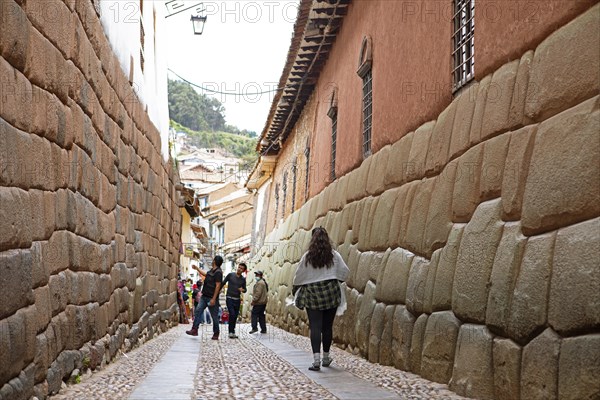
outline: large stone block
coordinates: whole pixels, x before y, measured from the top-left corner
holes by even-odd
[[[364,160],[360,166],[349,174],[350,178],[348,185],[347,197],[347,201],[350,202],[361,199],[367,196],[367,187],[368,181],[369,171],[373,157],[369,157]]]
[[[414,133],[411,148],[406,166],[405,181],[407,182],[422,179],[425,175],[425,169],[427,157],[431,136],[435,125],[435,121],[430,121],[421,126]]]
[[[435,287],[435,277],[437,272],[437,268],[439,261],[441,250],[437,250],[431,257],[429,265],[429,271],[428,271],[425,283],[424,300],[423,311],[426,313],[431,314],[433,311],[432,303],[433,299],[433,294]]]
[[[368,176],[367,189],[367,194],[373,196],[379,195],[381,193],[385,190],[385,175],[388,167],[390,150],[391,146],[387,145],[374,154]]]
[[[369,339],[368,352],[368,360],[373,363],[379,363],[380,348],[381,336],[383,332],[384,326],[384,318],[385,304],[381,303],[377,303],[374,309],[371,319]]]
[[[521,57],[515,81],[514,88],[508,118],[508,129],[514,129],[524,125],[525,102],[526,100],[529,80],[529,76],[534,54],[534,52],[530,50]]]
[[[522,344],[531,339],[533,334],[546,325],[548,297],[552,267],[552,254],[556,233],[552,232],[547,234],[529,238],[525,247],[524,252],[514,290],[511,303],[509,325],[509,337]]]
[[[408,184],[400,187],[394,206],[389,234],[389,247],[394,248],[399,247],[405,235],[409,220],[410,214],[410,205],[418,182],[412,182]]]
[[[411,264],[414,256],[413,254],[401,248],[397,248],[390,252],[384,267],[380,270],[380,274],[377,279],[376,293],[375,296],[376,300],[389,304],[405,303],[406,299],[406,292]]]
[[[508,152],[506,157],[502,179],[502,186],[501,190],[503,211],[502,216],[503,220],[519,220],[521,217],[521,208],[525,189],[525,185],[528,173],[536,130],[538,126],[528,126],[514,132],[510,133],[510,142]]]
[[[353,233],[352,242],[357,243],[359,239],[360,231],[361,227],[361,223],[363,219],[363,212],[368,214],[370,202],[372,201],[372,197],[358,201],[356,206],[356,210],[354,214],[354,219],[352,223],[352,235]]]
[[[409,275],[406,294],[406,305],[408,310],[414,315],[418,315],[424,312],[425,298],[426,282],[430,267],[430,261],[420,257],[415,257],[412,262]]]
[[[378,278],[382,270],[385,266],[388,258],[392,250],[388,248],[385,252],[374,252],[373,256],[370,261],[369,267],[369,279],[377,284],[378,282]]]
[[[430,317],[426,314],[421,314],[416,320],[413,327],[412,332],[412,336],[410,345],[409,358],[409,363],[410,371],[416,374],[421,374],[422,352],[426,329],[428,317]]]
[[[482,163],[480,182],[480,201],[484,201],[500,197],[503,179],[503,174],[507,152],[508,151],[510,134],[504,134],[489,140],[484,143],[484,151]]]
[[[448,240],[448,236],[452,227],[452,200],[454,184],[456,178],[457,162],[450,162],[444,169],[441,174],[434,179],[423,237],[422,250],[426,256],[430,256],[436,250],[444,246]]]
[[[480,81],[477,91],[477,97],[476,95],[475,105],[469,138],[469,146],[473,146],[481,142],[481,138],[482,126],[484,122],[484,114],[486,103],[488,93],[492,79],[492,75],[488,75]]]
[[[432,311],[439,311],[451,309],[452,299],[452,291],[455,269],[464,225],[455,225],[450,232],[446,245],[441,249],[437,265],[433,292],[432,297]]]
[[[412,132],[403,137],[391,146],[388,158],[387,168],[385,172],[384,185],[385,187],[389,187],[397,185],[401,185],[407,181],[407,169],[409,165],[408,162],[412,144],[414,133]]]
[[[427,321],[427,324],[422,351],[421,374],[424,378],[437,382],[446,384],[451,379],[457,340],[461,323],[450,310],[431,314]]]
[[[600,125],[600,111],[598,111],[598,96],[564,112],[542,123],[537,133],[525,189],[522,214],[523,230],[526,235],[533,235],[585,220],[600,215],[600,171],[597,167],[600,163],[600,137],[597,130]]]
[[[531,68],[525,111],[526,116],[535,121],[541,121],[564,110],[569,107],[598,93],[600,89],[600,80],[597,73],[600,68],[600,48],[597,44],[597,39],[600,34],[600,6],[596,5],[545,39],[536,49]]]
[[[384,314],[383,330],[381,336],[379,348],[379,363],[382,365],[390,366],[394,364],[393,359],[392,347],[393,337],[394,317],[396,306],[394,305],[389,305],[385,307]]]
[[[488,89],[481,133],[481,141],[484,141],[498,133],[507,130],[509,126],[508,120],[519,63],[520,61],[516,60],[504,65],[494,72],[490,85]]]
[[[558,398],[558,393],[557,388],[558,378],[559,354],[561,343],[561,338],[549,328],[523,348],[521,366],[521,380],[520,393],[522,399],[534,400],[553,399]]]
[[[31,223],[29,223],[32,213],[29,193],[18,188],[0,187],[0,221],[3,221],[0,225],[0,251],[17,248],[30,248],[32,241]]]
[[[413,329],[415,321],[415,317],[407,310],[405,306],[396,306],[393,319],[392,338],[392,343],[391,350],[393,363],[395,367],[407,371],[410,367],[410,352]]]
[[[430,199],[434,184],[435,179],[428,179],[418,182],[411,204],[408,222],[405,235],[400,241],[401,246],[418,254],[424,254],[423,245],[423,235],[426,228]]]
[[[2,24],[0,24],[0,54],[12,65],[23,72],[29,51],[29,39],[31,28],[30,24],[25,13],[19,5],[12,0],[8,0],[2,4]]]
[[[375,284],[368,282],[363,295],[355,323],[356,345],[363,356],[368,356],[369,341],[371,322],[376,303],[374,298],[375,292]]]
[[[379,200],[377,206],[373,219],[370,224],[371,228],[370,234],[367,240],[367,248],[374,250],[384,250],[390,246],[390,228],[396,200],[399,197],[400,189],[394,189],[388,190],[381,195]]]
[[[0,284],[0,320],[13,314],[18,310],[28,305],[33,303],[34,299],[32,288],[32,272],[31,265],[33,261],[31,251],[19,249],[8,250],[0,253]]]
[[[380,197],[373,198],[368,196],[363,210],[362,217],[360,224],[358,239],[358,243],[357,243],[359,250],[364,251],[369,250],[368,243],[372,225],[374,220],[374,217]]]
[[[486,325],[495,332],[499,332],[503,336],[508,336],[511,313],[511,301],[513,297],[514,290],[519,273],[520,266],[526,242],[526,238],[522,235],[519,223],[507,223],[504,228],[501,241],[497,249],[490,278],[490,288],[487,302],[486,317]]]
[[[471,221],[465,226],[460,246],[454,277],[452,304],[453,310],[460,320],[483,323],[485,319],[489,288],[488,284],[492,270],[496,250],[501,239],[503,226],[500,220],[501,203],[499,199],[483,203],[478,207]]]
[[[600,375],[600,334],[596,334],[598,333],[571,338],[563,339],[560,350],[558,373],[558,398],[567,400],[590,399],[597,398],[600,393],[600,381],[598,378]]]
[[[350,246],[348,259],[346,261],[347,265],[349,269],[349,273],[347,281],[348,286],[352,288],[356,288],[356,277],[359,266],[360,257],[361,253],[357,250],[356,246]]]
[[[555,331],[563,335],[573,334],[583,330],[598,329],[600,325],[600,269],[598,263],[600,256],[600,218],[595,219],[558,230],[553,256],[553,269],[551,281],[548,315],[548,321]]]
[[[521,361],[521,347],[509,339],[494,338],[493,345],[494,379],[494,387],[495,399],[502,400],[515,400],[520,398],[520,383]]]
[[[479,83],[475,81],[472,85],[460,92],[459,97],[454,101],[457,103],[452,132],[448,155],[448,160],[451,160],[467,151],[470,145],[470,134],[477,97],[477,93],[479,89]]]
[[[463,155],[456,160],[456,172],[452,197],[452,218],[453,222],[468,222],[472,216],[480,202],[480,193],[479,189],[483,151],[484,146],[481,144],[471,148]]]
[[[445,110],[440,113],[434,128],[432,132],[429,147],[427,153],[427,158],[425,164],[425,176],[432,176],[438,174],[448,162],[448,156],[454,121],[457,105],[457,101],[453,101]]]
[[[452,375],[449,385],[450,389],[461,395],[481,399],[494,399],[494,393],[493,346],[493,336],[485,326],[465,324],[460,327]]]

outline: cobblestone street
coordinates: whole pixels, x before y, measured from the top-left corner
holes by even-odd
[[[212,334],[210,325],[201,325],[202,333],[196,338],[187,336],[184,332],[190,325],[181,325],[154,339],[128,354],[122,356],[101,371],[85,376],[81,383],[63,388],[60,393],[52,398],[57,400],[76,399],[161,399],[406,399],[464,399],[448,390],[446,385],[430,382],[410,373],[372,363],[338,348],[332,347],[334,362],[330,368],[324,368],[319,372],[311,372],[307,368],[311,360],[309,339],[269,326],[269,334],[248,334],[250,326],[244,323],[239,329],[241,333],[239,339],[228,339],[226,334],[218,341],[209,340]]]

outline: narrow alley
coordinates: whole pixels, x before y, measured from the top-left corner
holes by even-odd
[[[121,354],[116,360],[97,372],[84,378],[80,384],[66,386],[53,400],[85,399],[90,398],[110,400],[130,399],[135,400],[283,399],[356,400],[421,399],[466,399],[448,390],[446,385],[429,381],[409,372],[369,362],[336,347],[332,348],[334,363],[318,372],[312,372],[307,369],[311,357],[308,339],[270,326],[268,334],[248,334],[250,328],[249,324],[240,325],[240,339],[228,339],[225,335],[217,341],[210,340],[212,333],[210,325],[201,325],[202,333],[195,338],[183,334],[188,325],[182,324],[125,355]]]

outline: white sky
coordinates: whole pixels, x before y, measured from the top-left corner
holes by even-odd
[[[212,95],[224,104],[227,123],[239,128],[256,131],[259,136],[264,127],[274,92],[260,95],[253,94],[276,88],[284,66],[298,9],[299,0],[260,1],[248,0],[224,0],[219,1],[203,1],[208,18],[202,35],[194,35],[190,16],[195,13],[194,8],[166,18],[164,25],[167,31],[168,41],[168,67],[187,80],[199,85],[224,92],[244,93],[244,96],[220,95]],[[188,7],[198,5],[199,1],[179,1]],[[177,77],[169,73],[171,80]]]

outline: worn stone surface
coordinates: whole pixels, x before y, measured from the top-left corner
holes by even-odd
[[[399,190],[394,207],[389,234],[389,247],[395,248],[400,246],[405,234],[409,218],[410,205],[414,191],[419,182],[413,182],[402,186]]]
[[[486,100],[492,79],[492,75],[488,75],[480,81],[477,91],[477,93],[471,126],[469,137],[469,146],[473,146],[481,142],[481,138],[482,126],[484,122],[484,115],[486,104]]]
[[[597,379],[600,374],[600,334],[596,334],[598,333],[571,338],[564,338],[561,344],[558,371],[558,397],[562,399],[574,400],[579,399],[592,399],[596,397],[600,394],[600,381]]]
[[[433,129],[435,125],[435,121],[430,121],[418,128],[414,133],[406,169],[406,182],[421,179],[425,176],[425,168],[430,141]]]
[[[597,130],[600,125],[600,112],[598,108],[598,96],[543,122],[539,127],[536,137],[524,194],[522,214],[523,231],[527,235],[537,234],[591,218],[600,215],[600,192],[599,188],[600,170],[594,167],[600,164],[600,137]]]
[[[433,294],[432,295],[432,311],[439,311],[451,309],[452,299],[452,292],[456,262],[458,255],[464,225],[459,224],[453,226],[448,238],[446,245],[441,249],[436,271]]]
[[[548,297],[552,267],[552,252],[556,234],[554,232],[529,238],[526,244],[517,279],[515,285],[511,303],[509,325],[509,336],[518,342],[524,344],[535,332],[540,330],[546,323]]]
[[[412,338],[410,343],[409,362],[410,371],[411,371],[417,374],[421,374],[422,352],[426,331],[427,321],[429,316],[426,314],[421,314],[416,320],[413,327],[412,332]]]
[[[480,201],[480,195],[479,188],[481,173],[481,166],[484,146],[481,144],[471,148],[464,154],[456,160],[456,171],[453,194],[452,195],[452,222],[468,222],[471,218]]]
[[[560,345],[561,339],[555,332],[548,328],[523,348],[521,366],[521,375],[520,392],[522,399],[530,399],[535,400],[540,399],[558,398],[557,384],[558,380],[558,368]],[[540,368],[543,364],[544,368]]]
[[[512,400],[520,398],[520,382],[521,360],[521,347],[509,339],[494,338],[493,345],[494,393],[495,399],[502,400]]]
[[[480,190],[480,201],[484,201],[500,197],[503,179],[503,174],[507,152],[508,151],[510,134],[504,134],[486,141],[484,147],[479,190]]]
[[[394,313],[392,335],[392,358],[395,367],[404,370],[408,370],[410,367],[410,351],[414,324],[416,319],[406,308],[405,306],[400,305],[396,307]]]
[[[520,61],[516,60],[515,61],[505,64],[493,73],[492,79],[488,89],[481,133],[481,141],[484,141],[493,136],[509,128],[509,115],[517,73]]]
[[[515,80],[508,118],[508,129],[514,129],[522,126],[524,123],[525,103],[526,101],[529,82],[529,76],[534,54],[534,52],[530,50],[525,53],[520,59],[517,74]]]
[[[387,166],[385,173],[384,183],[385,187],[390,187],[396,185],[401,185],[407,181],[407,174],[409,165],[408,162],[412,144],[414,133],[412,132],[402,137],[399,141],[391,145]]]
[[[387,305],[384,311],[384,315],[383,330],[381,335],[381,339],[379,347],[379,362],[381,365],[385,365],[389,366],[394,365],[392,348],[393,338],[394,317],[396,306],[394,305]]]
[[[506,157],[502,179],[502,186],[501,190],[502,198],[502,216],[503,220],[519,220],[521,217],[521,209],[527,176],[529,169],[535,134],[537,126],[529,126],[510,133],[510,143]]]
[[[452,376],[448,386],[459,394],[466,396],[483,399],[494,399],[494,393],[493,348],[493,336],[485,326],[465,324],[460,327]]]
[[[367,239],[367,245],[370,249],[377,250],[384,250],[390,246],[390,228],[392,221],[392,217],[396,201],[400,193],[400,189],[392,189],[385,192],[380,196],[374,216],[370,224],[371,227],[370,234]]]
[[[435,126],[432,132],[425,165],[425,174],[428,176],[436,175],[442,170],[448,161],[448,153],[453,132],[452,132],[457,106],[457,101],[453,101],[445,110],[441,112],[436,121]]]
[[[572,334],[579,331],[593,329],[600,327],[600,269],[597,264],[600,259],[600,217],[592,220],[581,223],[559,230],[556,239],[553,260],[553,269],[551,281],[548,315],[548,321],[555,331],[562,335]]]
[[[426,378],[436,382],[446,383],[451,379],[457,340],[461,323],[454,315],[451,311],[435,312],[428,319],[425,334],[422,352],[421,371],[421,375]]]
[[[424,232],[426,228],[428,210],[432,191],[434,183],[434,179],[427,179],[418,182],[413,199],[411,203],[408,222],[404,236],[400,242],[401,246],[418,254],[424,254],[425,252],[422,245]]]
[[[347,202],[350,202],[361,199],[367,196],[367,187],[369,172],[373,157],[369,157],[363,161],[359,168],[350,173],[350,180],[348,184],[347,198]]]
[[[579,102],[597,94],[600,88],[600,82],[597,72],[600,68],[600,48],[596,46],[598,37],[600,33],[600,6],[596,5],[563,27],[552,34],[537,47],[531,67],[525,110],[526,117],[536,121],[540,121],[571,107]]]
[[[448,159],[451,160],[463,154],[469,147],[470,134],[477,97],[477,93],[479,89],[479,83],[475,82],[473,84],[460,93],[455,101],[457,105],[452,131],[452,135],[449,148]]]
[[[377,283],[375,295],[376,300],[388,304],[396,304],[400,303],[404,304],[406,300],[406,292],[412,260],[415,255],[401,248],[395,248],[389,255],[384,267],[380,270],[380,274],[377,279]]]
[[[430,261],[416,256],[412,261],[408,281],[406,293],[406,305],[408,310],[415,315],[418,315],[424,312],[425,302],[426,282],[430,267]]]
[[[484,323],[485,319],[487,302],[489,291],[489,281],[497,248],[501,239],[503,225],[500,220],[500,214],[501,204],[499,199],[480,204],[471,221],[465,226],[460,246],[454,277],[452,301],[452,308],[458,318],[464,321]]]
[[[367,194],[373,196],[381,194],[385,189],[385,176],[387,168],[391,146],[387,145],[375,153],[372,160],[366,184],[367,188]]]
[[[380,351],[381,337],[383,332],[384,326],[384,313],[386,307],[384,303],[377,303],[373,311],[371,319],[369,339],[368,352],[368,361],[375,363],[379,362]]]
[[[522,235],[519,223],[509,223],[504,226],[502,237],[497,249],[490,277],[490,287],[486,311],[486,325],[495,332],[497,332],[504,336],[508,336],[511,305],[516,281],[520,271],[521,262],[526,242],[526,238]]]
[[[375,294],[375,284],[369,281],[366,286],[359,310],[357,314],[355,329],[356,339],[356,344],[362,354],[366,356],[368,354],[369,340],[371,321],[376,303],[374,296]]]
[[[422,245],[422,250],[426,256],[431,256],[432,253],[445,245],[452,226],[452,196],[456,175],[457,163],[451,161],[437,177],[433,179],[433,183],[423,236]]]

